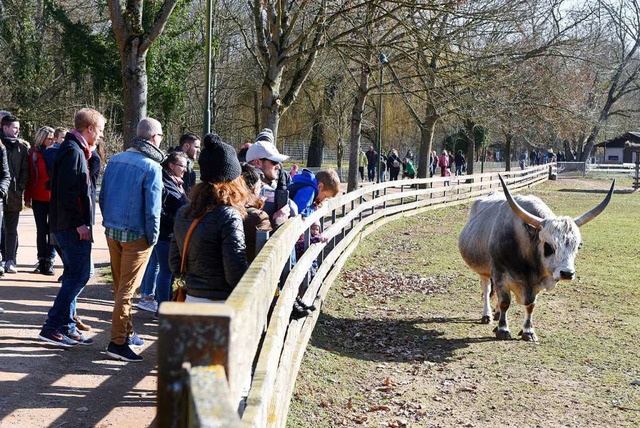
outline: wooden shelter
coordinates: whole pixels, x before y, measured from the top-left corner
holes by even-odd
[[[636,163],[638,160],[638,149],[633,148],[628,146],[627,143],[638,145],[640,145],[640,132],[628,132],[624,134],[595,145],[595,147],[603,148],[604,152],[603,163],[611,163],[615,164],[630,163]]]

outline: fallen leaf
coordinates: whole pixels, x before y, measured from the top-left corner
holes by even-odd
[[[381,411],[389,411],[391,410],[389,406],[383,405],[373,405],[371,406],[370,406],[368,411],[370,412]]]

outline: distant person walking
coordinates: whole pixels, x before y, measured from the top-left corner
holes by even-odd
[[[450,165],[449,162],[449,158],[448,154],[446,150],[444,150],[441,155],[438,162],[439,168],[440,166],[441,177],[443,177],[447,176],[447,169],[448,171]]]
[[[371,182],[375,181],[375,176],[377,168],[378,157],[378,153],[374,149],[372,145],[371,145],[366,153],[368,173],[368,180]]]

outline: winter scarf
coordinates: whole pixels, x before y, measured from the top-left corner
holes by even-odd
[[[129,150],[133,149],[137,151],[160,164],[164,160],[165,156],[163,152],[149,141],[141,137],[135,137],[132,141]]]

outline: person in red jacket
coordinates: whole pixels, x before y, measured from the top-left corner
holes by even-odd
[[[45,160],[45,150],[55,150],[54,143],[54,129],[45,125],[37,133],[34,146],[30,149],[28,157],[29,161],[29,180],[24,195],[25,206],[32,208],[36,226],[36,236],[38,264],[34,272],[49,276],[54,275],[53,262],[56,253],[54,247],[50,242],[49,213],[51,194],[49,183],[49,169]]]

